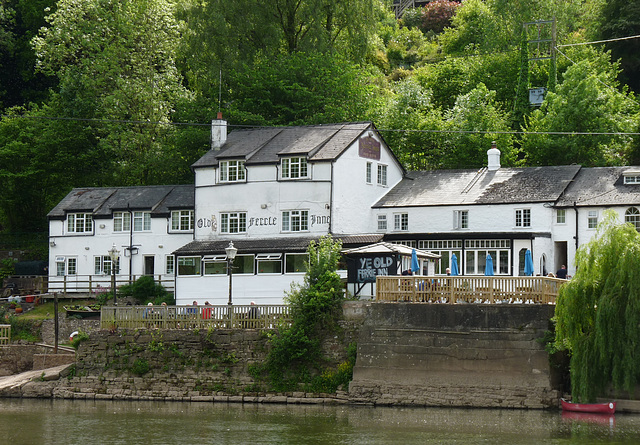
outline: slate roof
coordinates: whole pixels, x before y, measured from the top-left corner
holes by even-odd
[[[373,208],[487,204],[504,204],[546,202],[555,202],[582,167],[577,165],[522,168],[503,168],[493,171],[483,168],[479,170],[442,170],[409,172],[405,178],[374,205]]]
[[[308,249],[309,242],[313,240],[317,241],[319,238],[296,237],[285,238],[253,239],[255,238],[233,240],[234,245],[238,250],[239,253],[277,253],[285,251],[288,252],[304,252]],[[230,239],[224,240],[195,240],[176,250],[172,253],[182,256],[187,255],[208,255],[225,254],[225,248],[228,247]],[[349,246],[354,247],[380,241],[383,234],[374,234],[366,235],[351,235],[343,236],[337,235],[332,238],[342,241],[344,246]]]
[[[129,209],[151,211],[151,217],[163,217],[169,215],[171,210],[194,209],[194,185],[171,185],[169,186],[143,186],[129,187],[75,188],[48,213],[48,219],[64,219],[68,213],[81,212],[93,213],[93,219],[110,218],[113,211],[121,211]]]
[[[583,168],[557,203],[558,207],[573,206],[574,202],[579,206],[604,206],[627,205],[640,205],[640,184],[624,184],[623,173],[627,171],[634,172],[640,172],[640,167],[628,166],[624,167],[605,167]]]
[[[355,141],[364,131],[375,128],[371,122],[357,122],[323,125],[268,128],[258,128],[243,130],[236,130],[229,133],[227,140],[220,150],[211,150],[193,164],[191,168],[217,166],[220,160],[244,158],[246,165],[270,163],[279,163],[281,156],[294,155],[306,155],[309,161],[330,161],[335,159]]]

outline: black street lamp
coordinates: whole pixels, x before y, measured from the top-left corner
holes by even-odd
[[[111,286],[113,293],[114,303],[114,307],[116,304],[116,265],[119,259],[120,251],[116,247],[115,242],[112,247],[109,251],[109,256],[111,260]]]
[[[232,241],[230,241],[229,246],[225,249],[227,257],[227,264],[229,279],[229,294],[228,305],[231,306],[232,304],[232,274],[233,262],[236,256],[237,252],[237,248],[235,248]]]

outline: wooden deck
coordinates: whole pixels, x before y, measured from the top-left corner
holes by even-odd
[[[187,306],[149,306],[101,307],[101,329],[127,328],[132,329],[139,328],[162,329],[203,329],[212,328],[235,329],[274,329],[282,325],[288,326],[291,322],[288,305],[218,305],[200,306],[191,305]]]
[[[400,302],[456,304],[461,303],[492,304],[555,304],[559,289],[567,280],[546,277],[454,276],[378,276],[376,282],[376,302]]]

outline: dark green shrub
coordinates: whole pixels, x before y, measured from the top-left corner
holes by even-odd
[[[166,290],[161,284],[157,284],[152,276],[142,276],[132,284],[121,286],[118,290],[118,296],[123,297],[131,297],[135,300],[137,304],[143,304],[148,301],[167,301],[163,299],[168,298],[168,293]]]
[[[75,335],[71,341],[71,344],[73,348],[77,350],[80,344],[81,343],[89,339],[89,335],[85,332],[79,331],[77,335]]]
[[[143,375],[149,371],[150,367],[148,361],[145,359],[136,359],[131,367],[131,373],[132,373],[139,376]]]

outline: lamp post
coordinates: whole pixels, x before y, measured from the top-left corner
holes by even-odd
[[[109,251],[109,256],[111,260],[111,286],[113,293],[114,303],[114,307],[116,304],[116,265],[118,261],[120,254],[116,247],[115,242],[112,247]]]
[[[229,246],[225,248],[226,253],[227,257],[227,261],[229,280],[229,294],[228,305],[231,306],[232,304],[232,274],[233,262],[236,256],[237,252],[237,248],[235,248],[232,241],[230,241]]]

